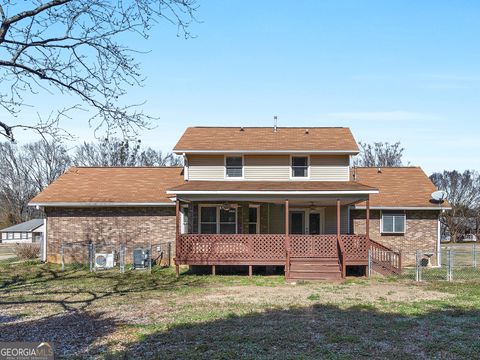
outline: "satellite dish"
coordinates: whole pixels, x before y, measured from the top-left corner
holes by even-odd
[[[432,199],[437,202],[442,203],[446,200],[447,196],[447,193],[444,191],[436,191],[431,194]]]

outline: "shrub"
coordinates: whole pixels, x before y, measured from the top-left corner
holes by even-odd
[[[13,250],[16,256],[20,259],[26,260],[29,259],[35,259],[39,257],[40,253],[40,246],[37,244],[26,243],[22,244],[18,243],[20,244],[15,244]]]

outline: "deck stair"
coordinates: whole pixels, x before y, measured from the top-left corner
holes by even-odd
[[[341,280],[342,276],[338,259],[332,258],[295,258],[290,260],[290,270],[287,276],[287,280]]]

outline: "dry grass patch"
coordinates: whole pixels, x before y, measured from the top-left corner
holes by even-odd
[[[157,269],[151,274],[138,272],[123,274],[113,271],[90,274],[85,269],[71,267],[62,273],[57,266],[9,261],[0,263],[0,341],[41,340],[52,341],[61,356],[79,358],[246,359],[308,359],[331,358],[353,359],[360,357],[389,359],[408,358],[440,358],[444,359],[469,358],[480,352],[475,334],[480,333],[480,288],[478,283],[451,284],[447,283],[422,284],[400,281],[352,279],[342,283],[321,282],[286,284],[282,277],[208,276],[183,275],[177,280],[170,269]]]

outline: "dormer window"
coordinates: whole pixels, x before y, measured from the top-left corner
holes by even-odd
[[[242,178],[243,176],[243,160],[242,156],[227,156],[225,160],[225,174],[227,178]]]
[[[292,177],[296,178],[299,177],[299,178],[304,177],[308,177],[308,157],[306,156],[293,156],[291,159],[291,173]]]

